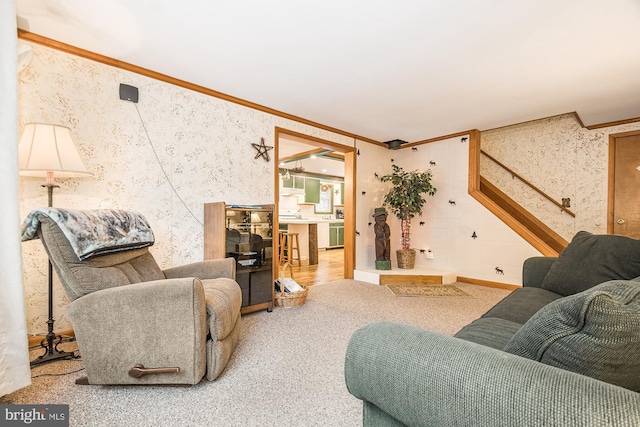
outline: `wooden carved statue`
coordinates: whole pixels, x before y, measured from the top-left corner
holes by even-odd
[[[387,217],[387,213],[385,209],[381,207],[382,208],[375,208],[373,216],[375,220],[374,230],[375,234],[375,239],[376,261],[390,261],[390,228],[386,221]]]

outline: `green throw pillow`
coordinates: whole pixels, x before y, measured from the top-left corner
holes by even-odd
[[[504,351],[601,380],[640,392],[640,282],[616,280],[603,283],[581,293],[559,299],[548,304],[531,317],[511,339],[505,347]]]
[[[640,240],[618,235],[597,235],[584,231],[579,231],[574,237],[570,243],[560,254],[543,280],[541,287],[548,290],[564,296],[572,295],[583,291],[601,283],[611,280],[628,280],[640,276]]]

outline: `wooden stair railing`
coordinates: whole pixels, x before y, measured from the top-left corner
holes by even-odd
[[[540,250],[546,255],[554,256],[559,253],[568,245],[567,241],[538,219],[499,189],[484,178],[480,176],[480,192],[484,194],[507,214],[523,226],[543,243],[543,247],[548,250]]]
[[[492,161],[502,168],[514,177],[517,178],[526,185],[535,191],[543,197],[552,203],[571,216],[575,218],[575,214],[570,210],[561,204],[534,185],[517,173],[481,149],[480,153],[485,156]]]
[[[469,194],[526,241],[539,251],[543,256],[557,256],[569,243],[516,202],[480,175],[480,162],[481,154],[487,155],[480,148],[481,133],[477,130],[470,130],[469,135]],[[498,162],[501,166],[527,184],[533,186],[514,172]],[[568,215],[575,216],[570,210]],[[566,212],[566,208],[562,205],[562,210]]]

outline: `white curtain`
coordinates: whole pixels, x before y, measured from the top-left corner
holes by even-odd
[[[0,396],[13,392],[31,383],[22,277],[22,269],[20,233],[19,201],[17,91],[17,32],[15,6],[14,0],[1,0],[0,5],[0,180],[2,186],[0,193],[0,204],[2,216],[0,220],[0,283]]]

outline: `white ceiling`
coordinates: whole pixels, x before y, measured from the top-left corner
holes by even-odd
[[[290,169],[297,166],[302,166],[306,172],[312,172],[327,175],[342,177],[344,176],[344,161],[337,160],[320,156],[316,156],[313,158],[307,157],[299,161],[298,165],[294,159],[300,154],[306,153],[318,149],[319,147],[307,144],[304,140],[289,136],[281,136],[279,140],[279,158],[289,160],[284,163],[280,163],[280,167],[286,169]],[[337,151],[332,151],[335,153],[344,154]]]
[[[483,130],[564,113],[576,111],[586,126],[640,117],[640,0],[430,0],[319,0],[237,1],[203,0],[16,0],[18,26],[22,29],[350,133],[381,141],[400,139],[412,142],[472,129]]]

